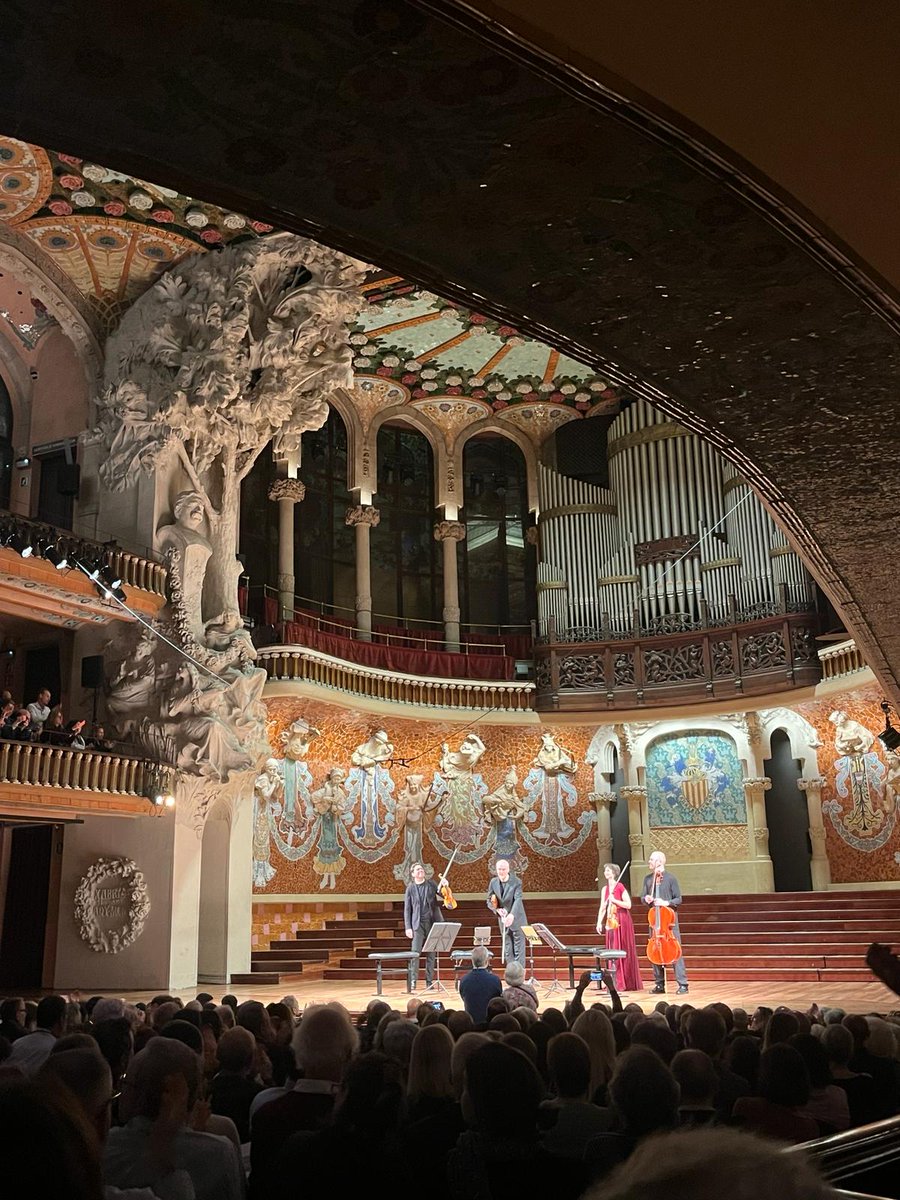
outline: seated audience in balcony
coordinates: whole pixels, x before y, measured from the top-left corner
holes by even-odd
[[[87,741],[88,748],[90,748],[105,752],[110,752],[114,749],[114,745],[113,741],[106,737],[105,728],[103,724],[95,724],[92,728],[91,734]]]
[[[67,1002],[63,996],[50,995],[43,998],[38,1004],[35,1031],[17,1039],[5,1064],[16,1067],[28,1076],[36,1073],[50,1054],[56,1040],[65,1034],[67,1011]]]
[[[4,1038],[11,1043],[26,1035],[24,1024],[26,1012],[25,1003],[22,997],[11,997],[3,1000],[0,1004],[0,1037]]]
[[[51,710],[50,706],[51,696],[50,689],[42,688],[38,693],[36,699],[27,705],[27,709],[32,726],[40,731],[49,718]]]
[[[472,970],[463,976],[459,984],[459,994],[464,1004],[465,1009],[471,1016],[476,1025],[484,1025],[488,1019],[488,1005],[493,997],[500,998],[503,990],[500,979],[488,969],[488,950],[482,946],[476,946],[472,952]]]
[[[3,702],[0,706],[0,736],[6,736],[3,729],[12,722],[17,712],[17,707],[12,699]]]
[[[83,733],[84,728],[86,723],[84,719],[74,719],[69,721],[66,727],[66,733],[70,747],[77,750],[83,750],[87,748],[87,743]]]
[[[57,706],[52,711],[37,736],[37,740],[44,744],[59,746],[68,746],[70,741],[62,710]]]
[[[4,727],[3,734],[4,738],[19,741],[31,741],[34,731],[28,709],[23,708],[17,710],[12,720]]]

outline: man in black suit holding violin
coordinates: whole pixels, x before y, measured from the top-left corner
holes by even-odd
[[[666,855],[660,851],[656,851],[651,854],[649,861],[650,872],[645,876],[642,886],[642,901],[646,906],[672,909],[675,920],[670,929],[671,934],[680,944],[680,933],[677,917],[677,910],[683,901],[679,884],[675,876],[666,871]],[[677,985],[677,995],[686,994],[688,990],[688,983],[683,957],[679,956],[673,963],[673,969]],[[655,994],[665,993],[665,966],[653,963],[655,985],[650,991]]]
[[[421,863],[414,863],[411,869],[412,882],[406,886],[404,901],[404,923],[406,936],[412,940],[411,950],[417,951],[421,950],[434,923],[442,920],[439,905],[444,902],[440,897],[438,882],[426,879],[425,870]],[[426,986],[432,987],[435,962],[435,952],[429,952],[426,956]],[[418,979],[419,959],[415,958],[411,963],[409,978],[410,991],[415,991]]]

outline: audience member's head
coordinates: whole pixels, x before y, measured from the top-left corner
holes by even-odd
[[[454,1095],[451,1066],[454,1047],[454,1040],[449,1030],[440,1024],[435,1024],[419,1031],[412,1044],[408,1073],[407,1091],[410,1098],[452,1099]]]
[[[489,952],[487,948],[483,946],[475,946],[472,951],[471,958],[473,969],[479,969],[487,967],[489,960]]]
[[[610,1081],[616,1060],[614,1036],[609,1018],[601,1010],[591,1009],[578,1016],[572,1027],[572,1032],[582,1038],[587,1044],[591,1059],[591,1075],[590,1088],[592,1097]]]
[[[451,1072],[455,1096],[459,1100],[463,1093],[465,1086],[465,1079],[468,1060],[478,1049],[491,1042],[486,1034],[472,1031],[463,1033],[455,1043],[451,1063]]]
[[[641,1045],[646,1046],[655,1052],[666,1065],[670,1064],[678,1049],[678,1039],[669,1027],[664,1017],[660,1016],[646,1019],[637,1024],[631,1033],[631,1042],[632,1046]]]
[[[61,995],[50,995],[42,998],[37,1005],[36,1018],[36,1028],[49,1031],[56,1037],[62,1036],[65,1030],[67,1011],[67,1000]]]
[[[766,1026],[763,1044],[764,1051],[777,1044],[786,1043],[799,1032],[799,1023],[796,1016],[793,1012],[783,1009],[773,1013]]]
[[[781,1200],[836,1200],[836,1194],[821,1178],[803,1155],[795,1151],[787,1153],[776,1143],[725,1127],[665,1133],[642,1142],[624,1163],[586,1194],[583,1200],[637,1200],[654,1195],[670,1200],[720,1200],[726,1180],[729,1200],[758,1200],[759,1196],[777,1197]]]
[[[585,1041],[574,1033],[565,1032],[553,1036],[548,1043],[546,1053],[547,1074],[551,1089],[557,1097],[563,1100],[589,1100],[591,1072],[591,1061],[589,1049]]]
[[[256,1041],[250,1031],[240,1026],[224,1031],[217,1044],[216,1050],[217,1060],[221,1070],[233,1074],[244,1076],[251,1074],[255,1063]]]
[[[550,1029],[553,1034],[568,1032],[568,1027],[565,1018],[561,1010],[553,1008],[548,1008],[543,1011],[540,1018],[543,1023]]]
[[[820,1043],[825,1051],[832,1066],[843,1068],[847,1068],[854,1054],[855,1048],[853,1037],[849,1029],[842,1023],[828,1023],[820,1038]]]
[[[724,1059],[729,1069],[745,1079],[755,1092],[758,1077],[759,1061],[761,1050],[760,1038],[749,1034],[737,1036],[729,1045]]]
[[[98,1049],[110,1068],[114,1086],[118,1087],[119,1083],[126,1072],[134,1050],[134,1036],[129,1019],[125,1016],[100,1022],[94,1026],[93,1033]]]
[[[746,1010],[741,1007],[737,1007],[732,1010],[733,1024],[733,1032],[742,1034],[748,1032],[750,1017]]]
[[[623,1132],[634,1139],[651,1133],[675,1127],[678,1121],[679,1088],[671,1071],[651,1049],[640,1046],[630,1048],[619,1057],[609,1087],[610,1105],[617,1115]]]
[[[796,1035],[790,1039],[788,1044],[799,1053],[807,1069],[811,1089],[820,1089],[828,1086],[832,1082],[827,1053],[821,1043],[819,1038],[808,1033]]]
[[[222,997],[221,1002],[222,1005],[229,1007],[234,1011],[236,1011],[238,1007],[238,1001],[236,996],[232,994],[227,994]]]
[[[347,1065],[357,1050],[358,1044],[357,1035],[345,1010],[328,1005],[321,1005],[307,1010],[293,1036],[292,1044],[296,1066],[305,1078],[339,1082]]]
[[[38,1084],[61,1085],[75,1097],[102,1145],[109,1131],[113,1093],[111,1075],[108,1065],[94,1044],[85,1047],[50,1055],[36,1077]]]
[[[63,1196],[68,1200],[103,1200],[104,1190],[102,1180],[99,1142],[77,1099],[66,1089],[10,1076],[0,1081],[0,1126],[4,1137],[3,1171],[9,1187],[17,1177],[23,1193],[36,1199]]]
[[[373,1150],[381,1146],[383,1139],[396,1131],[402,1110],[404,1093],[401,1069],[396,1061],[378,1052],[358,1056],[348,1063],[335,1104],[334,1123],[344,1136],[352,1137],[355,1142],[369,1145]],[[303,1019],[304,1024],[308,1018],[308,1012]]]
[[[468,1124],[488,1139],[514,1139],[532,1143],[535,1135],[538,1110],[545,1091],[537,1071],[524,1055],[501,1042],[480,1047],[469,1057],[466,1066],[466,1084],[462,1099],[463,1114]]]
[[[169,1022],[158,1031],[159,1035],[163,1038],[177,1040],[188,1047],[200,1057],[203,1053],[203,1043],[202,1036],[197,1026],[188,1021],[179,1018]]]
[[[235,1016],[237,1025],[249,1029],[259,1043],[266,1045],[271,1045],[274,1039],[274,1035],[269,1017],[265,1007],[261,1002],[250,1000],[242,1003],[236,1009]]]
[[[463,1009],[453,1011],[448,1015],[447,1022],[447,1027],[456,1042],[463,1034],[474,1030],[474,1020],[469,1013]]]
[[[110,997],[105,997],[99,999],[93,1007],[91,1014],[91,1023],[96,1025],[104,1021],[125,1017],[126,1013],[126,1005],[124,1000]]]
[[[681,1107],[712,1108],[718,1088],[718,1078],[712,1061],[707,1054],[699,1050],[686,1049],[677,1053],[671,1061],[671,1071],[679,1087]]]
[[[490,999],[486,1008],[486,1012],[488,1023],[494,1017],[500,1014],[508,1014],[510,1011],[510,1006],[507,1000],[500,996],[495,996]]]
[[[96,1050],[95,1039],[86,1033],[76,1032],[67,1034],[55,1041],[50,1051],[51,1055],[62,1053],[77,1049],[85,1049]]]
[[[389,1023],[384,1033],[381,1043],[382,1052],[388,1057],[398,1063],[405,1079],[409,1066],[413,1043],[420,1031],[417,1025],[407,1020],[402,1019]]]
[[[172,1076],[180,1076],[187,1086],[187,1108],[191,1109],[196,1101],[200,1078],[200,1056],[182,1042],[173,1038],[157,1036],[151,1038],[144,1050],[134,1056],[126,1080],[122,1106],[124,1117],[142,1116],[154,1121],[159,1114],[162,1103],[169,1090]]]
[[[758,1095],[771,1103],[790,1108],[800,1107],[808,1103],[810,1086],[809,1076],[804,1060],[796,1049],[784,1042],[777,1042],[761,1053],[759,1066]]]
[[[153,1028],[158,1031],[171,1021],[177,1018],[183,1010],[183,1005],[179,1002],[170,1000],[153,1007],[151,1015],[151,1023]]]
[[[507,1034],[521,1032],[521,1026],[515,1017],[509,1012],[500,1012],[489,1019],[488,1026],[488,1030],[498,1032],[502,1034]]]
[[[227,1005],[218,1005],[215,1010],[220,1019],[223,1030],[231,1029],[235,1027],[235,1014],[234,1009]]]
[[[508,987],[519,987],[525,982],[525,971],[523,966],[516,960],[512,960],[506,964],[505,973],[505,981]]]

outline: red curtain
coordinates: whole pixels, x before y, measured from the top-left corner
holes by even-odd
[[[514,672],[514,659],[500,654],[463,654],[366,642],[335,634],[326,633],[297,622],[288,622],[283,625],[285,644],[303,645],[344,660],[376,668],[441,678],[461,678],[495,680],[512,680]]]

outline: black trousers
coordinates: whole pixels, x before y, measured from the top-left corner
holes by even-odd
[[[433,922],[429,923],[414,930],[411,949],[417,951],[421,950],[428,936]],[[426,985],[430,987],[433,981],[435,965],[435,952],[429,952],[425,957],[425,969]],[[411,961],[409,976],[409,982],[410,992],[415,991],[418,980],[419,962],[418,958]]]

